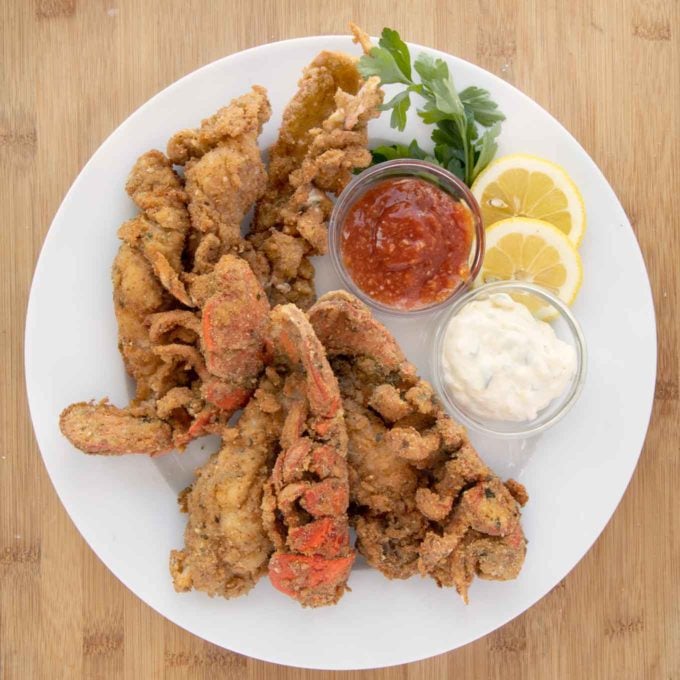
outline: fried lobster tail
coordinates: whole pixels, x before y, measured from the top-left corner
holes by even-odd
[[[281,448],[271,475],[265,486],[262,509],[265,527],[275,547],[269,566],[270,580],[277,589],[299,601],[304,606],[317,607],[336,603],[343,594],[355,554],[350,547],[347,511],[349,499],[348,474],[346,461],[347,439],[338,385],[321,346],[303,312],[293,305],[278,306],[271,314],[270,342],[275,366],[284,379],[282,391],[286,402],[286,414],[280,444]]]
[[[357,547],[370,564],[391,578],[406,578],[417,572],[433,577],[440,586],[454,586],[465,601],[473,577],[501,580],[516,578],[522,566],[527,544],[521,529],[519,506],[528,501],[523,486],[511,480],[505,484],[483,463],[469,441],[466,432],[444,412],[429,383],[418,378],[413,366],[408,363],[391,335],[356,298],[342,291],[324,295],[309,312],[310,321],[326,350],[339,381],[347,421],[352,508],[349,512],[357,533]]]

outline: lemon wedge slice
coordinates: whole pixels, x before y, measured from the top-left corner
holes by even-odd
[[[569,305],[573,302],[582,283],[583,273],[581,258],[573,243],[560,229],[545,221],[523,217],[514,217],[497,222],[486,230],[486,247],[484,260],[479,274],[475,282],[475,286],[497,281],[514,280],[533,283],[548,289]],[[512,294],[514,298],[527,305],[537,317],[546,320],[556,317],[556,311],[536,296]]]
[[[500,158],[493,162],[480,174],[471,187],[471,191],[479,203],[484,226],[488,227],[501,220],[517,216],[539,219],[550,223],[564,233],[576,247],[581,243],[585,231],[586,221],[584,201],[577,187],[563,168],[549,161],[527,154],[512,154]]]

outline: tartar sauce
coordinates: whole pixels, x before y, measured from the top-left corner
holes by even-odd
[[[513,421],[531,420],[568,386],[576,370],[576,353],[574,347],[558,338],[550,325],[535,318],[527,307],[502,292],[484,300],[472,301],[451,319],[445,331],[443,346],[443,376],[445,385],[454,399],[463,409],[479,417],[496,420]]]

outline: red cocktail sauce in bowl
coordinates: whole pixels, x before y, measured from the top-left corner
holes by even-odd
[[[466,288],[477,273],[483,257],[483,231],[477,205],[466,186],[445,169],[421,161],[397,160],[374,166],[357,177],[341,195],[331,217],[330,237],[333,260],[348,287],[370,304],[385,311],[421,311],[438,307]]]

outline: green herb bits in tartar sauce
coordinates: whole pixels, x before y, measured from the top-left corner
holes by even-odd
[[[535,318],[526,306],[513,300],[507,293],[497,293],[486,299],[469,302],[449,323],[445,331],[442,362],[444,385],[454,399],[466,410],[482,418],[516,422],[533,420],[552,400],[561,395],[570,383],[576,371],[577,361],[574,347],[558,338],[550,324]]]

